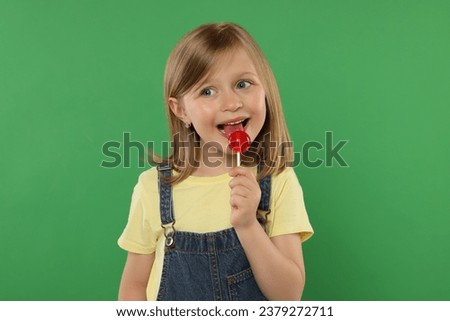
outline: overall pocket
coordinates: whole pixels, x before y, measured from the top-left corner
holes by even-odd
[[[248,268],[238,273],[231,275],[227,277],[228,293],[229,291],[230,300],[235,301],[263,301],[267,300],[262,293],[257,284],[253,274],[251,268]]]

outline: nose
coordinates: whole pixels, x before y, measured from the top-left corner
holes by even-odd
[[[224,93],[223,98],[221,103],[222,107],[221,110],[224,111],[235,111],[242,107],[243,105],[241,98],[236,92],[232,91],[229,91]]]

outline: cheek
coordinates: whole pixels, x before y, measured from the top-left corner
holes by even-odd
[[[259,117],[261,117],[265,119],[266,111],[265,93],[263,92],[259,95],[258,95],[255,101],[255,112],[257,112]]]
[[[197,123],[201,122],[209,117],[210,109],[207,105],[197,102],[195,102],[188,105],[187,104],[186,113],[189,118],[190,118],[193,123]]]
[[[266,107],[265,106],[265,91],[261,89],[255,94],[255,98],[257,101],[258,106]]]
[[[249,108],[254,112],[258,111],[263,108],[265,107],[265,95],[264,91],[260,90],[255,90],[248,95],[243,98],[244,105],[246,105],[248,109]]]

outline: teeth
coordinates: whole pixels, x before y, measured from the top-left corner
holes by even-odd
[[[239,121],[223,124],[226,125],[235,125],[243,122],[244,120],[244,119]]]

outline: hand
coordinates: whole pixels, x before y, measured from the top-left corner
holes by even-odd
[[[230,221],[231,225],[236,228],[240,228],[247,227],[255,223],[257,223],[256,214],[261,195],[261,191],[255,176],[250,168],[236,167],[230,170],[229,174],[232,178],[229,184],[231,189],[230,198],[230,202],[232,210],[231,212]]]

